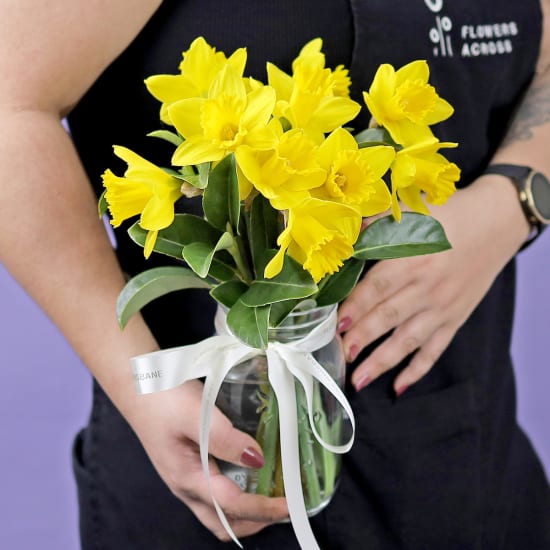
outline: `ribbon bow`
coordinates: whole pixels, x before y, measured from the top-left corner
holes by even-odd
[[[162,350],[131,358],[138,393],[145,394],[174,388],[192,379],[205,378],[200,415],[200,434],[199,441],[201,462],[215,509],[222,524],[235,543],[242,546],[232,529],[222,509],[213,495],[208,466],[208,444],[212,413],[221,385],[231,368],[248,359],[266,353],[268,363],[268,377],[278,402],[280,412],[279,423],[283,479],[290,520],[301,547],[314,550],[319,548],[310,526],[303,495],[300,475],[298,426],[295,389],[295,378],[302,384],[305,393],[311,429],[319,443],[328,450],[339,454],[347,452],[353,444],[355,428],[354,416],[348,400],[333,379],[311,354],[328,344],[334,336],[336,325],[336,307],[330,316],[303,338],[289,343],[269,342],[266,352],[248,346],[231,334],[227,326],[223,312],[219,308],[215,321],[218,334],[196,344]],[[352,434],[344,445],[333,445],[325,441],[316,430],[313,415],[313,378],[323,385],[337,400],[348,415],[352,428]]]

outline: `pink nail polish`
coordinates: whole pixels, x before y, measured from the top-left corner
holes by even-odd
[[[408,385],[406,385],[399,387],[396,391],[396,397],[400,397],[409,387]]]
[[[360,377],[359,378],[355,384],[355,388],[357,392],[361,390],[369,384],[371,380],[371,377],[367,374],[365,374]]]
[[[348,354],[350,363],[351,362],[353,362],[356,358],[359,353],[359,348],[357,345],[353,344],[350,348]]]
[[[249,447],[243,451],[241,455],[240,460],[244,465],[254,468],[261,468],[264,464],[264,457],[253,448]]]
[[[339,334],[340,333],[344,332],[350,328],[352,322],[351,318],[346,316],[342,318],[339,322],[337,326],[337,330]]]

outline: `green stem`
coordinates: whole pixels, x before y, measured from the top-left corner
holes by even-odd
[[[302,486],[304,490],[304,496],[307,509],[315,509],[321,502],[321,490],[317,471],[317,467],[314,448],[316,441],[310,427],[304,390],[301,386],[298,386],[296,395],[298,418],[299,443],[302,480]]]
[[[228,233],[232,236],[233,244],[228,250],[234,261],[242,281],[249,285],[253,282],[252,274],[248,266],[243,257],[241,249],[240,241],[239,237],[235,235],[231,226],[228,222],[226,228]]]
[[[267,496],[271,496],[273,488],[273,478],[276,467],[277,459],[277,449],[279,441],[279,418],[277,401],[273,391],[269,385],[267,385],[265,398],[267,399],[267,403],[261,415],[258,427],[257,440],[262,448],[264,457],[264,464],[258,473],[258,480],[256,493]]]
[[[275,471],[274,476],[274,483],[272,497],[280,497],[285,496],[284,484],[282,468],[281,447],[279,443],[277,446],[277,454]]]
[[[321,438],[329,443],[334,444],[334,440],[332,437],[332,431],[329,425],[322,401],[320,384],[314,381],[313,405],[314,417],[317,430]],[[335,456],[332,452],[324,448],[322,445],[318,444],[320,457],[323,469],[324,497],[330,496],[334,490],[334,486],[336,474]]]

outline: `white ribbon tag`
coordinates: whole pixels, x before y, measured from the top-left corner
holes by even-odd
[[[328,344],[334,336],[336,327],[336,308],[330,316],[302,339],[289,343],[269,342],[266,353],[268,362],[268,376],[279,405],[279,424],[283,478],[290,519],[300,546],[304,549],[315,550],[319,548],[310,526],[301,486],[298,428],[295,389],[295,379],[299,380],[304,389],[311,428],[318,442],[328,450],[339,454],[347,452],[353,445],[355,429],[355,419],[349,402],[335,381],[315,359],[311,353]],[[242,548],[223,511],[213,495],[208,466],[208,443],[212,415],[220,388],[228,372],[236,365],[264,352],[246,345],[230,333],[223,313],[219,308],[215,323],[218,334],[196,344],[158,351],[132,358],[131,361],[138,393],[145,394],[174,388],[190,380],[205,377],[204,388],[201,404],[199,445],[201,461],[214,506],[224,527],[235,543]],[[333,445],[323,439],[317,431],[313,419],[313,379],[324,386],[338,401],[348,416],[353,430],[348,441],[342,445]]]

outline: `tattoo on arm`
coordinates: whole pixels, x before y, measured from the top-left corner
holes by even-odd
[[[514,142],[521,141],[527,141],[533,137],[533,128],[544,125],[550,121],[550,80],[546,78],[541,81],[534,83],[527,92],[517,112],[506,137],[504,143],[508,145]]]

